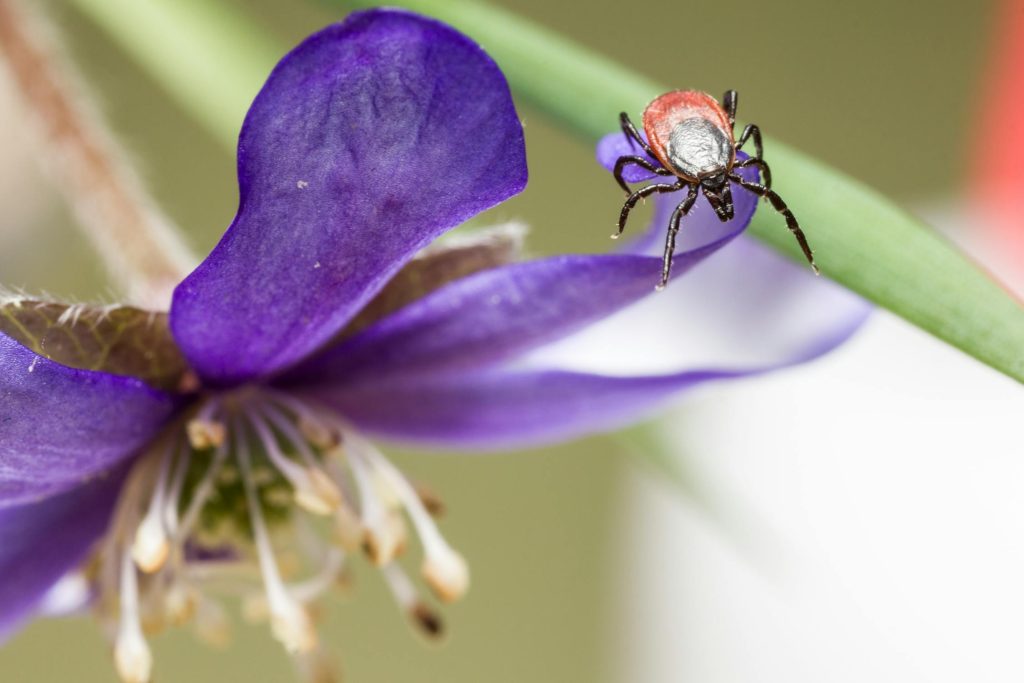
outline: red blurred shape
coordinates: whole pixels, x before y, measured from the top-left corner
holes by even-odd
[[[975,134],[969,189],[971,202],[995,246],[1018,273],[1024,272],[1024,0],[1003,0],[999,8],[992,44],[980,119]]]

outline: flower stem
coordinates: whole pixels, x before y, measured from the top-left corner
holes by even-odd
[[[83,86],[59,48],[53,32],[38,13],[19,0],[0,0],[0,51],[41,130],[52,172],[73,206],[80,225],[103,260],[114,282],[135,304],[160,309],[168,305],[171,290],[194,261],[176,232],[150,199],[85,94]]]

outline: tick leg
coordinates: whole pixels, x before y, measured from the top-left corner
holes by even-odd
[[[727,114],[731,130],[734,128],[735,122],[738,98],[738,93],[734,90],[729,89],[725,92],[722,99],[723,106]]]
[[[620,113],[620,122],[622,130],[628,139],[636,143],[652,158],[657,158],[653,151],[647,142],[639,133],[626,112]]]
[[[799,225],[797,220],[782,198],[777,193],[761,184],[748,182],[736,174],[730,174],[729,178],[744,188],[760,196],[765,197],[769,200],[775,210],[782,214],[786,220],[787,226],[798,242],[807,260],[816,274],[821,274],[813,258],[813,253],[808,244],[805,236]]]
[[[667,176],[673,175],[670,171],[658,166],[656,166],[644,157],[638,156],[622,156],[617,159],[614,169],[614,178],[622,189],[629,195],[631,191],[622,175],[624,170],[627,165],[632,164],[639,166],[658,175]]]
[[[612,235],[612,239],[617,239],[624,231],[626,222],[629,214],[639,200],[655,193],[662,193],[676,191],[681,189],[687,184],[681,179],[672,185],[664,184],[656,184],[643,187],[630,195],[625,202],[621,211],[616,233]]]
[[[748,124],[745,127],[736,145],[735,149],[739,151],[749,138],[753,139],[756,153],[754,158],[763,159],[763,146],[761,134],[758,126],[754,124]]]
[[[763,183],[766,188],[771,189],[772,180],[771,179],[771,172],[767,163],[762,159],[754,157],[750,157],[735,164],[733,168],[741,168],[751,166],[755,166],[759,169]]]
[[[662,273],[661,280],[655,289],[660,290],[665,288],[669,279],[673,260],[677,233],[680,228],[681,217],[687,214],[693,206],[698,196],[698,185],[691,185],[687,197],[676,207],[670,219],[664,252]]]

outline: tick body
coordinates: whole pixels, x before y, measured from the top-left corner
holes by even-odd
[[[736,91],[728,90],[720,103],[706,93],[695,91],[673,91],[657,97],[645,109],[642,120],[646,139],[641,136],[625,112],[620,115],[622,129],[628,140],[647,155],[624,155],[616,161],[614,176],[627,195],[614,237],[621,235],[630,212],[640,200],[653,194],[686,190],[686,196],[676,208],[670,219],[664,254],[662,274],[658,290],[666,285],[670,276],[676,238],[682,217],[692,209],[699,193],[703,193],[720,220],[724,222],[734,218],[731,182],[764,198],[782,215],[815,273],[819,271],[814,262],[812,252],[796,219],[780,196],[771,189],[771,172],[763,157],[763,146],[759,127],[748,124],[737,141],[734,131],[737,97]],[[674,177],[675,182],[650,184],[633,192],[623,177],[623,172],[629,165],[637,165],[659,176]],[[746,181],[735,170],[754,165],[760,172],[763,184]],[[749,140],[753,140],[755,155],[737,162],[736,153]]]

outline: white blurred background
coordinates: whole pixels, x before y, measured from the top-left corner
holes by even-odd
[[[689,497],[665,480],[639,472],[624,481],[620,552],[616,557],[624,581],[609,635],[626,655],[619,660],[616,680],[673,683],[679,681],[861,681],[942,682],[1024,680],[1024,396],[1020,386],[885,313],[877,313],[850,344],[813,365],[746,382],[741,392],[722,386],[704,391],[662,423],[660,438],[693,484]]]

